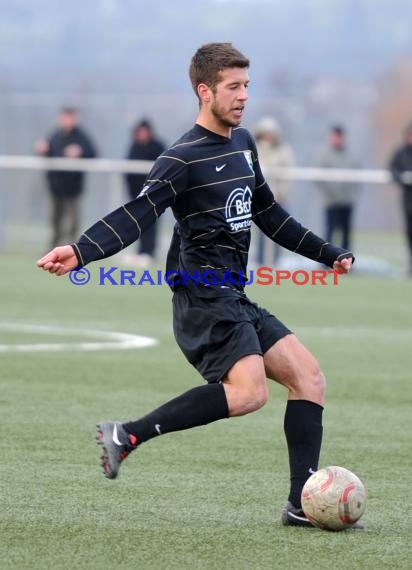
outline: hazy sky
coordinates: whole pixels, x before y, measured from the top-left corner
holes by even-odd
[[[0,70],[45,69],[56,68],[102,70],[123,69],[142,69],[162,65],[161,72],[167,74],[169,62],[186,66],[188,58],[198,45],[207,41],[232,41],[253,58],[257,75],[262,67],[289,68],[298,73],[325,74],[349,77],[370,76],[390,65],[398,58],[412,54],[412,0],[108,0],[71,0],[65,3],[54,0],[0,0],[1,17],[0,26]]]

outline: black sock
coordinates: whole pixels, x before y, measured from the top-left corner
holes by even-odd
[[[317,404],[306,400],[289,400],[287,404],[284,421],[284,429],[288,446],[291,482],[290,492],[288,500],[297,508],[301,508],[301,493],[304,484],[311,474],[318,469],[318,464],[322,439],[322,419],[323,407]]]
[[[136,437],[139,444],[159,435],[203,425],[228,417],[229,413],[225,391],[223,384],[209,384],[194,388],[161,406],[137,421],[124,423],[123,427],[130,434]]]

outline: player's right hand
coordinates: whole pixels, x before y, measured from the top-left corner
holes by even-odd
[[[59,276],[63,275],[76,268],[79,264],[78,260],[74,251],[73,247],[69,245],[56,247],[43,257],[37,261],[37,266],[48,272]]]

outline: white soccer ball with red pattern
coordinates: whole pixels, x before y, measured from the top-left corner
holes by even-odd
[[[356,475],[346,468],[337,466],[329,466],[314,473],[306,482],[303,488],[301,500],[303,510],[307,518],[317,527],[327,530],[338,531],[350,528],[364,513],[367,501],[367,492],[362,482]]]

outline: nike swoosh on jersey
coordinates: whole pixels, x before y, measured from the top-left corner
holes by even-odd
[[[220,172],[226,165],[226,163],[222,165],[218,167],[219,166],[214,167],[216,168],[216,172]]]

